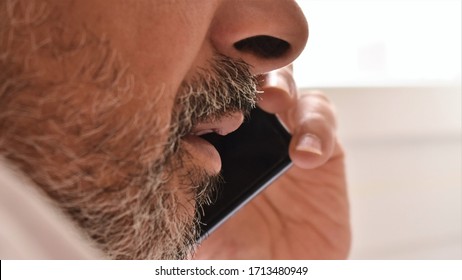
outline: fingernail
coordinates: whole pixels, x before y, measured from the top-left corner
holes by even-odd
[[[318,155],[322,155],[322,150],[321,143],[320,139],[316,136],[312,134],[305,134],[300,137],[295,150],[300,151],[313,153]]]

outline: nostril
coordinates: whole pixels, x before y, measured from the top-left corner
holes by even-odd
[[[290,48],[290,44],[285,41],[271,36],[263,35],[251,37],[239,41],[234,44],[234,47],[238,50],[244,52],[248,52],[253,54],[262,58],[278,58],[284,56]]]

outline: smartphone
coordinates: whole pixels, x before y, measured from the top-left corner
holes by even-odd
[[[221,136],[214,134],[202,136],[208,141],[213,144],[220,154],[222,165],[222,182],[219,186],[213,203],[197,210],[201,222],[200,235],[199,241],[203,239],[254,197],[291,166],[291,161],[288,154],[288,149],[291,136],[275,115],[267,113],[258,108],[254,108],[239,129],[225,136]]]

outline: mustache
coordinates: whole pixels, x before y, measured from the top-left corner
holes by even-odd
[[[196,124],[205,121],[213,121],[235,112],[241,112],[247,117],[251,110],[256,107],[259,95],[257,77],[250,72],[251,66],[245,62],[221,55],[216,55],[209,63],[209,67],[200,69],[193,78],[182,83],[176,98],[170,130],[170,138],[169,145],[174,148],[168,150],[175,154],[181,154],[183,158],[185,151],[180,149],[180,142],[183,136],[188,135]],[[186,184],[194,196],[196,204],[196,209],[200,209],[202,205],[212,203],[218,186],[222,180],[221,175],[209,175],[202,171],[200,166],[196,166],[194,171],[187,174],[184,178],[187,182]],[[176,170],[181,169],[182,163],[180,159],[176,164]]]
[[[209,64],[209,69],[200,69],[196,75],[190,80],[182,83],[174,107],[174,118],[172,121],[172,129],[177,136],[181,137],[189,134],[194,126],[199,123],[205,121],[213,121],[235,112],[242,112],[246,117],[254,107],[255,108],[259,92],[257,89],[257,77],[250,72],[251,66],[242,60],[238,60],[222,55],[216,55]]]

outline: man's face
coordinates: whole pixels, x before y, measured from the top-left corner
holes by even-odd
[[[292,0],[190,1],[149,0],[128,1],[54,0],[32,1],[4,0],[0,5],[0,155],[16,165],[50,196],[111,258],[183,258],[188,256],[196,238],[195,210],[207,201],[221,167],[219,155],[213,147],[198,136],[210,132],[224,134],[231,132],[241,124],[245,115],[257,102],[257,75],[288,64],[301,52],[307,37],[306,21]]]

